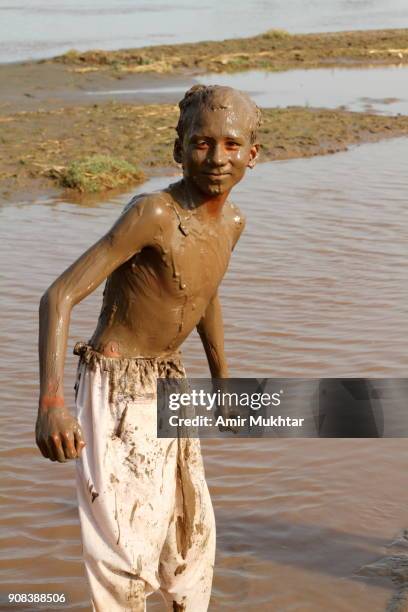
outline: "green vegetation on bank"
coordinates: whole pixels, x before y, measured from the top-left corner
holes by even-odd
[[[50,61],[60,62],[70,66],[76,72],[87,72],[97,70],[106,70],[127,73],[141,73],[145,72],[172,73],[234,72],[252,69],[273,70],[285,70],[295,68],[303,68],[376,64],[408,64],[408,29],[391,29],[313,34],[290,34],[281,30],[270,30],[255,37],[217,41],[209,41],[171,45],[162,45],[114,51],[95,50],[84,52],[71,51]]]
[[[88,157],[71,161],[66,168],[62,168],[60,172],[54,172],[61,185],[62,186],[77,190],[82,193],[92,193],[114,189],[119,189],[130,184],[143,182],[145,177],[143,172],[125,160],[105,155],[95,155]]]

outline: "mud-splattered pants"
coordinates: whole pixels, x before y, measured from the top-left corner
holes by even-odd
[[[92,598],[93,610],[98,612],[145,611],[146,597],[159,588],[169,609],[190,612],[202,612],[207,610],[211,592],[215,547],[215,527],[213,511],[204,474],[199,441],[180,438],[160,439],[156,437],[156,396],[150,382],[164,373],[168,365],[150,360],[119,360],[103,357],[86,347],[82,349],[77,381],[77,415],[86,443],[81,459],[76,461],[77,487],[84,560]],[[133,381],[129,388],[129,375]],[[179,374],[185,371],[178,366]]]

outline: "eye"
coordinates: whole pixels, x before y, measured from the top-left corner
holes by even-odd
[[[197,149],[204,149],[208,147],[208,143],[206,141],[202,140],[199,140],[194,143],[194,147]]]
[[[232,140],[230,140],[226,142],[226,147],[229,149],[235,150],[239,149],[241,145],[237,142]]]

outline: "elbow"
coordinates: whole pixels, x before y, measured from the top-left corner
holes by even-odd
[[[39,312],[40,316],[44,314],[48,311],[50,304],[50,290],[48,289],[42,296],[40,300],[39,308]]]
[[[72,307],[71,301],[66,293],[61,288],[57,283],[55,283],[49,287],[42,296],[40,300],[39,311],[40,317],[41,317],[47,314],[52,310],[61,311],[66,309],[66,307],[69,311]]]

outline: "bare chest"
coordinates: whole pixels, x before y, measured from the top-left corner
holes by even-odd
[[[214,294],[228,267],[231,254],[231,234],[225,222],[211,223],[205,226],[195,219],[191,219],[187,222],[177,223],[170,235],[164,237],[156,243],[162,264],[160,271],[161,282],[166,291],[174,295],[182,295],[196,300],[201,298],[206,301]]]

